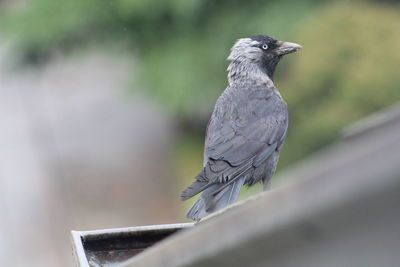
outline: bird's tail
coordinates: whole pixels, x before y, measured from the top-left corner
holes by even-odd
[[[209,187],[205,190],[201,196],[187,213],[186,216],[188,218],[197,221],[204,217],[233,203],[236,201],[240,193],[240,191],[244,183],[245,178],[239,178],[232,183],[225,187],[224,184],[215,184]]]
[[[181,200],[186,200],[196,195],[210,186],[210,183],[201,181],[195,181],[184,190],[181,194]]]

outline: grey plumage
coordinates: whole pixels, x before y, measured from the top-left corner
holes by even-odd
[[[275,171],[279,156],[279,152],[284,142],[288,126],[288,113],[287,106],[272,80],[273,74],[276,66],[282,56],[300,49],[299,45],[285,42],[281,42],[267,36],[259,35],[248,38],[239,39],[232,48],[229,57],[228,77],[229,85],[218,99],[208,124],[205,145],[203,171],[196,177],[196,181],[182,192],[181,199],[185,200],[199,193],[204,192],[185,216],[194,220],[199,220],[209,214],[235,202],[244,184],[250,186],[258,182],[263,182],[265,188]]]

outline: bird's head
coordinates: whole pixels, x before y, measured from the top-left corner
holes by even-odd
[[[278,63],[283,56],[298,51],[302,47],[299,45],[294,43],[279,41],[269,36],[263,35],[256,35],[249,38],[243,38],[238,40],[234,45],[228,58],[231,62],[231,65],[237,65],[238,69],[246,71],[245,68],[258,69],[267,74],[271,80]],[[233,66],[229,66],[228,71],[233,68]]]

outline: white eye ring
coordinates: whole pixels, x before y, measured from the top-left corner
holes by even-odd
[[[268,49],[268,45],[267,44],[263,44],[262,47],[263,50],[267,50]]]

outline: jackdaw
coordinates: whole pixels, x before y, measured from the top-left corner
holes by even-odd
[[[252,37],[239,39],[233,46],[229,55],[228,78],[229,85],[218,99],[207,127],[205,142],[203,169],[194,182],[182,192],[181,199],[186,200],[203,191],[203,193],[187,213],[186,217],[197,221],[210,214],[235,202],[244,183],[249,186],[261,181],[265,190],[270,179],[276,169],[280,150],[284,142],[288,126],[288,114],[287,105],[273,82],[273,75],[276,67],[282,56],[299,50],[301,46],[297,44],[279,41],[271,37],[263,35],[257,35]]]

